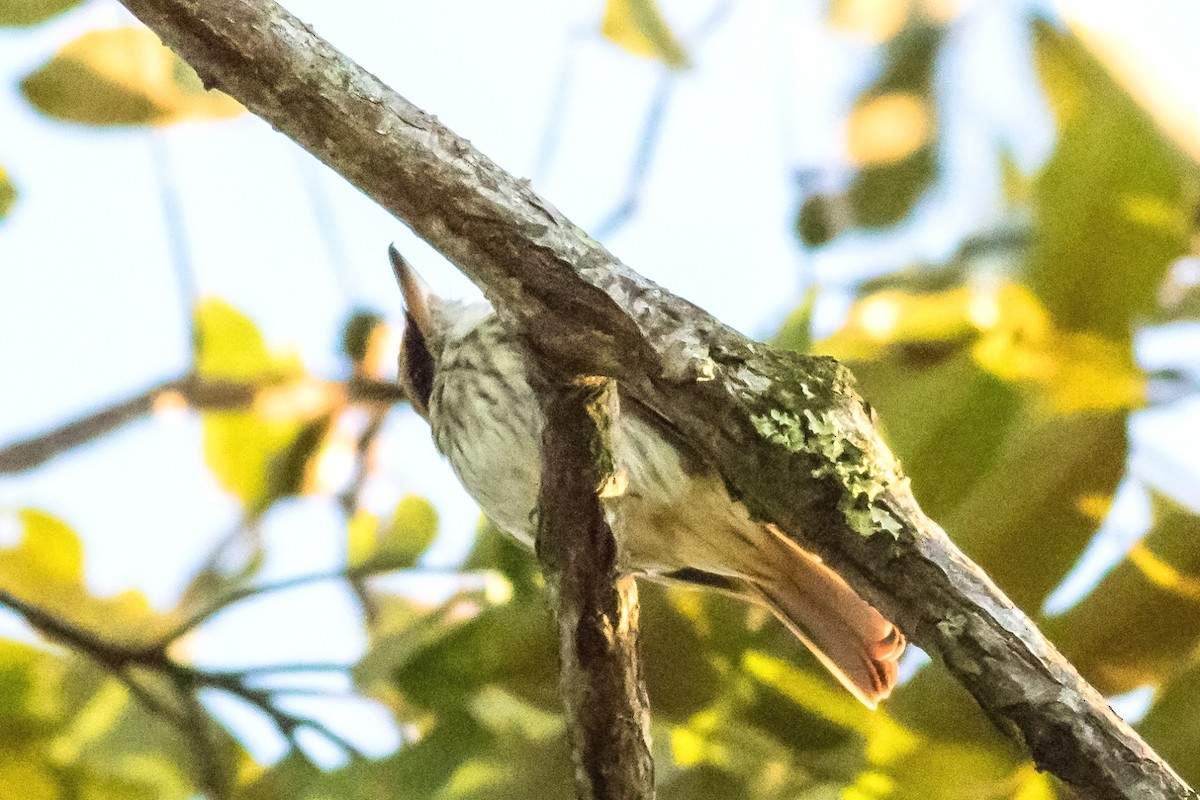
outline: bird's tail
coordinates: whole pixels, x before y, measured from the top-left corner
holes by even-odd
[[[769,526],[773,535],[782,546],[780,556],[768,577],[757,577],[753,582],[754,587],[778,617],[858,699],[871,708],[889,696],[897,680],[897,665],[906,643],[902,633],[816,557],[800,548],[783,534]]]

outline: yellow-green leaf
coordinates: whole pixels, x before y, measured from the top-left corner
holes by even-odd
[[[359,509],[348,522],[347,531],[347,564],[352,567],[359,567],[369,562],[376,554],[378,549],[380,520],[377,516],[363,509]]]
[[[18,515],[22,536],[17,546],[0,549],[0,586],[19,602],[68,624],[75,629],[86,631],[115,644],[134,646],[157,641],[174,626],[173,618],[155,612],[141,592],[127,591],[113,597],[99,598],[91,596],[84,582],[82,545],[74,531],[62,521],[40,511],[22,510]]]
[[[400,500],[387,527],[381,528],[379,518],[362,510],[351,519],[348,530],[348,561],[353,566],[371,565],[372,569],[394,570],[411,568],[437,535],[438,517],[436,511],[428,501],[416,495],[407,495]]]
[[[23,753],[0,751],[0,800],[58,800],[61,796],[57,777],[48,764],[39,759],[35,760],[24,757]]]
[[[264,337],[250,318],[223,300],[210,298],[200,302],[195,311],[195,322],[197,333],[197,344],[195,367],[198,374],[207,378],[227,380],[251,380],[266,381],[298,372],[298,363],[294,357],[274,355],[268,349]]]
[[[84,0],[0,0],[0,27],[24,27],[38,24],[47,20],[81,4]]]
[[[162,44],[155,34],[143,27],[123,27],[90,31],[61,48],[50,61],[26,77],[20,84],[25,96],[41,112],[60,120],[98,126],[145,125],[159,126],[185,120],[220,119],[239,115],[244,109],[229,97],[218,92],[205,90],[195,72]]]
[[[1200,578],[1200,517],[1161,494],[1153,497],[1154,521],[1151,530],[1079,605],[1046,623],[1047,634],[1089,681],[1105,694],[1120,694],[1142,685],[1156,683],[1177,670],[1187,660],[1200,639]]]
[[[17,197],[17,192],[16,188],[10,180],[6,171],[2,165],[0,165],[0,221],[8,214],[15,202]]]
[[[1195,202],[1196,165],[1172,144],[1143,109],[1075,37],[1040,21],[1033,32],[1037,64],[1059,125],[1059,138],[1053,155],[1034,184],[1034,248],[1025,275],[1057,324],[1069,330],[1087,330],[1118,341],[1130,338],[1134,319],[1153,312],[1157,292],[1169,263],[1187,250]]]
[[[1131,348],[1091,335],[1060,330],[1037,298],[1023,286],[1004,284],[921,293],[892,289],[867,296],[852,308],[845,327],[816,349],[847,361],[874,406],[922,504],[1019,605],[1032,613],[1067,572],[1099,525],[1095,502],[1110,497],[1125,468],[1127,414],[1142,397],[1143,380],[1133,363]]]
[[[602,27],[603,35],[630,53],[659,60],[675,70],[689,67],[689,58],[683,46],[674,35],[663,17],[654,0],[607,0]]]
[[[262,385],[250,410],[204,412],[203,416],[204,450],[206,461],[222,488],[239,498],[250,510],[258,512],[296,482],[276,469],[295,452],[289,449],[311,419],[327,410],[327,399],[318,392],[306,391],[301,363],[294,355],[272,353],[253,321],[224,301],[209,298],[198,305],[195,315],[197,345],[194,366],[200,376],[212,379],[251,382]],[[290,476],[294,480],[296,469],[292,469]]]

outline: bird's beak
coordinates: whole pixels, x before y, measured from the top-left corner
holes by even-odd
[[[422,334],[428,336],[432,330],[431,299],[433,295],[429,287],[411,265],[406,261],[394,245],[389,245],[389,256],[395,277],[401,291],[406,313]]]

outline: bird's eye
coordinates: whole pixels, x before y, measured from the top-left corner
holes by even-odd
[[[425,337],[410,314],[406,314],[406,325],[402,340],[401,377],[406,387],[411,394],[410,401],[417,410],[423,413],[427,413],[432,392],[435,363],[432,355],[428,348]]]

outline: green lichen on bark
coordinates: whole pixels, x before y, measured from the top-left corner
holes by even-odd
[[[849,527],[865,537],[882,530],[897,538],[903,526],[880,501],[885,491],[906,481],[894,457],[871,427],[864,412],[862,421],[852,417],[848,420],[834,411],[805,408],[799,414],[772,408],[766,415],[754,415],[751,420],[756,430],[763,438],[794,453],[814,456],[819,464],[810,473],[816,478],[827,478],[836,481],[843,489],[838,507]]]

